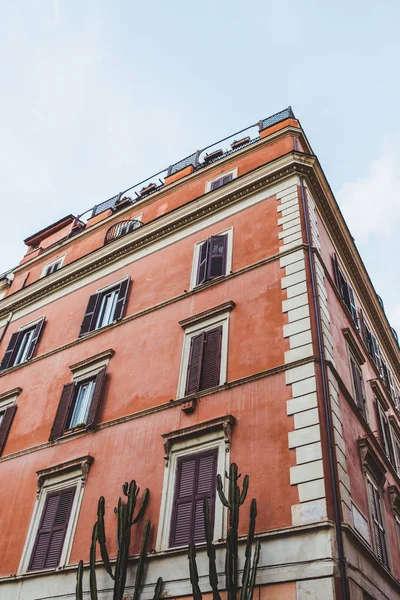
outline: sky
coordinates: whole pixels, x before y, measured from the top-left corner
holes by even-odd
[[[79,214],[202,147],[291,105],[320,161],[376,289],[383,299],[390,323],[400,332],[400,286],[398,248],[400,225],[400,120],[398,116],[400,40],[400,1],[349,0],[332,3],[311,0],[276,2],[265,0],[204,0],[195,3],[186,1],[84,0],[0,0],[0,200],[1,205],[0,274],[17,264],[25,251],[23,239],[67,214]]]

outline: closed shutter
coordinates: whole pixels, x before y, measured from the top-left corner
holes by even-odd
[[[393,465],[394,463],[394,454],[389,423],[380,404],[377,401],[376,405],[377,415],[381,444],[383,448],[385,453]]]
[[[0,455],[1,457],[12,423],[17,408],[16,404],[5,409],[2,421],[0,427]]]
[[[222,185],[225,185],[231,181],[232,181],[233,177],[233,175],[231,172],[230,174],[223,177],[222,181]]]
[[[119,287],[118,298],[116,303],[114,315],[113,320],[116,321],[120,320],[122,318],[124,310],[126,303],[130,282],[130,278],[128,278],[122,282]]]
[[[222,186],[223,184],[223,179],[221,178],[212,182],[211,185],[210,190],[212,191]]]
[[[35,543],[28,570],[33,571],[49,568],[55,568],[58,566],[67,528],[73,500],[75,492],[75,488],[70,488],[48,494],[37,534]]]
[[[83,320],[81,326],[79,337],[80,337],[94,329],[95,323],[97,317],[97,313],[99,306],[99,302],[101,294],[95,294],[90,297],[88,303]]]
[[[202,244],[200,248],[199,254],[199,258],[198,269],[197,274],[196,285],[200,285],[206,281],[207,273],[207,260],[209,249],[209,240],[208,240]]]
[[[221,326],[213,330],[205,332],[205,338],[203,360],[200,389],[203,390],[219,385],[220,381],[221,348],[222,334],[222,326]]]
[[[32,358],[34,352],[42,331],[45,322],[45,318],[43,318],[36,324],[33,335],[28,352],[27,353],[26,360],[28,360]]]
[[[65,385],[63,389],[57,410],[54,422],[51,431],[49,439],[51,441],[60,437],[64,430],[68,413],[72,402],[75,386],[74,382],[69,384]]]
[[[215,498],[217,451],[213,450],[199,454],[181,458],[178,463],[174,504],[171,526],[170,545],[175,546],[185,545],[192,541],[199,542],[205,540],[203,506],[204,498],[209,499],[211,524],[213,528]]]
[[[350,361],[355,392],[357,405],[364,415],[365,417],[365,397],[363,385],[362,374],[361,370],[359,366],[351,356]]]
[[[103,393],[106,376],[106,366],[96,375],[95,385],[86,423],[86,428],[88,429],[93,428],[96,422],[96,419],[100,404],[101,398]]]
[[[368,496],[372,520],[372,525],[375,544],[375,549],[378,559],[386,566],[388,566],[388,557],[386,545],[385,534],[381,510],[380,500],[378,491],[371,481],[367,477],[367,484]]]
[[[226,274],[226,266],[227,244],[227,235],[220,235],[210,237],[210,245],[207,269],[207,281]]]
[[[185,396],[199,391],[200,387],[200,382],[205,335],[204,331],[202,333],[191,338],[191,343],[186,383]]]
[[[0,367],[0,371],[6,369],[12,366],[14,361],[23,332],[17,332],[12,335]]]

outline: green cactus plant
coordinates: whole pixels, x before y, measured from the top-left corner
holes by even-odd
[[[229,489],[228,498],[224,495],[222,479],[220,475],[217,476],[217,490],[220,501],[228,509],[229,525],[226,539],[225,570],[225,588],[227,592],[227,600],[236,600],[238,588],[238,545],[239,511],[246,498],[249,484],[249,478],[246,474],[243,480],[242,491],[237,483],[241,476],[238,472],[238,466],[233,462],[226,477],[229,481]],[[252,550],[254,539],[257,510],[256,500],[252,499],[250,507],[249,522],[249,528],[246,541],[245,560],[241,583],[241,600],[252,600],[253,596],[260,553],[260,541],[256,543],[252,561]],[[209,512],[209,503],[205,498],[203,506],[206,543],[209,562],[209,580],[213,595],[213,600],[221,600],[218,585],[218,578],[215,548],[213,544],[211,522]],[[193,542],[189,546],[188,554],[190,579],[192,586],[194,600],[202,600],[202,595],[199,585],[195,546]]]
[[[122,487],[126,502],[120,496],[117,507],[113,510],[117,516],[117,556],[114,571],[111,564],[107,548],[104,520],[105,508],[105,501],[103,496],[99,497],[96,523],[94,524],[90,552],[89,576],[90,594],[91,600],[97,600],[96,557],[97,543],[100,548],[100,552],[104,568],[113,581],[113,600],[123,600],[125,590],[131,540],[132,526],[140,520],[144,513],[147,506],[150,491],[146,488],[143,494],[142,501],[136,515],[134,515],[140,489],[133,479],[128,485],[127,481]],[[140,553],[136,569],[133,600],[138,600],[144,577],[144,570],[151,525],[147,519],[144,529]],[[76,600],[83,600],[83,560],[78,564],[76,591]],[[161,595],[163,583],[162,578],[158,578],[155,588],[154,600],[159,600]]]

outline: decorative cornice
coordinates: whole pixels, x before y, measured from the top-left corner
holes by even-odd
[[[384,465],[375,451],[373,447],[368,438],[362,438],[358,440],[358,443],[362,465],[365,472],[370,472],[377,481],[379,485],[383,487],[385,480],[386,469]]]
[[[358,344],[350,329],[351,328],[345,328],[341,330],[343,334],[352,351],[352,352],[359,365],[365,364],[366,360],[361,350],[360,349]]]
[[[108,349],[88,358],[82,360],[74,364],[69,367],[72,372],[81,370],[92,365],[104,360],[108,358],[109,359],[113,357],[116,352],[112,349]]]
[[[223,433],[225,441],[226,451],[229,452],[231,441],[232,429],[236,420],[234,416],[230,415],[224,415],[224,416],[216,418],[168,433],[162,434],[165,452],[164,458],[167,465],[169,461],[169,457],[172,445],[175,443],[189,438],[201,436],[217,429],[221,429]]]
[[[87,455],[82,457],[81,457],[40,470],[37,471],[37,492],[39,493],[46,479],[54,477],[75,471],[80,472],[80,477],[83,486],[86,483],[87,477],[91,466],[94,460],[94,456]]]
[[[381,388],[380,380],[378,379],[371,379],[373,380],[369,380],[370,385],[373,391],[383,405],[385,409],[385,410],[389,410],[390,406]]]
[[[18,395],[22,392],[22,388],[18,387],[12,389],[7,391],[0,394],[0,402],[4,401],[10,398],[14,398],[19,396]]]
[[[179,321],[179,323],[184,329],[191,325],[198,323],[207,319],[221,314],[226,312],[230,312],[235,306],[235,302],[231,301],[228,301],[224,303],[212,308],[206,310],[202,312]]]

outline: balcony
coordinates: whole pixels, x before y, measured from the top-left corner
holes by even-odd
[[[128,220],[120,221],[109,228],[106,233],[104,241],[105,245],[111,242],[132,232],[142,226],[144,225],[141,221],[134,219],[130,219]]]

